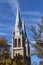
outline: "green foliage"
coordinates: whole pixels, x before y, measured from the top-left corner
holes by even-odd
[[[12,64],[13,65],[17,65],[17,64],[14,60]]]
[[[10,65],[12,62],[13,61],[9,58],[7,59],[6,60],[6,65]]]
[[[16,56],[18,57],[14,57],[14,59],[9,59],[11,58],[0,60],[0,65],[2,64],[3,65],[30,65],[28,63],[30,62],[26,60],[28,59],[25,60],[25,62],[24,62],[24,58],[21,56]]]

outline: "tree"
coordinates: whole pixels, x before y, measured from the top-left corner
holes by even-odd
[[[4,38],[0,37],[0,59],[9,58],[10,56],[10,45],[8,45],[6,38]]]
[[[43,61],[41,61],[39,65],[43,65]]]
[[[42,16],[41,23],[36,26],[38,27],[36,27],[33,25],[31,25],[31,30],[33,34],[33,38],[36,43],[32,45],[35,49],[36,53],[38,56],[38,57],[43,58],[43,18]]]

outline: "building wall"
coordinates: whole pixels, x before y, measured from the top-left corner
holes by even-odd
[[[13,49],[13,57],[20,54],[20,55],[24,56],[24,53],[23,48],[19,49],[21,48],[17,49]]]
[[[12,41],[13,43],[12,43],[12,58],[14,58],[14,56],[16,56],[16,54],[18,55],[19,53],[20,55],[24,56],[25,50],[24,48],[25,48],[25,46],[23,46],[23,42],[24,41],[22,36],[19,36],[19,37],[18,36],[15,36],[12,38]],[[14,40],[17,39],[17,47],[14,46],[15,42]],[[18,47],[18,39],[20,39],[20,47]],[[24,43],[26,43],[24,42]]]

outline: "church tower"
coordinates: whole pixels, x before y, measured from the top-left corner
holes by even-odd
[[[25,22],[21,20],[20,13],[19,9],[17,7],[17,13],[16,18],[15,27],[13,31],[12,40],[12,58],[14,58],[14,56],[22,55],[23,57],[27,56],[28,57],[30,53],[29,47],[29,43],[27,37],[25,25]]]

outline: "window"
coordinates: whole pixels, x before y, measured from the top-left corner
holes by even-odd
[[[17,39],[15,39],[15,47],[17,47]]]
[[[18,40],[18,47],[22,46],[21,45],[21,42],[19,38]]]
[[[20,56],[20,53],[18,53],[18,56]]]
[[[16,55],[17,57],[17,52]]]

